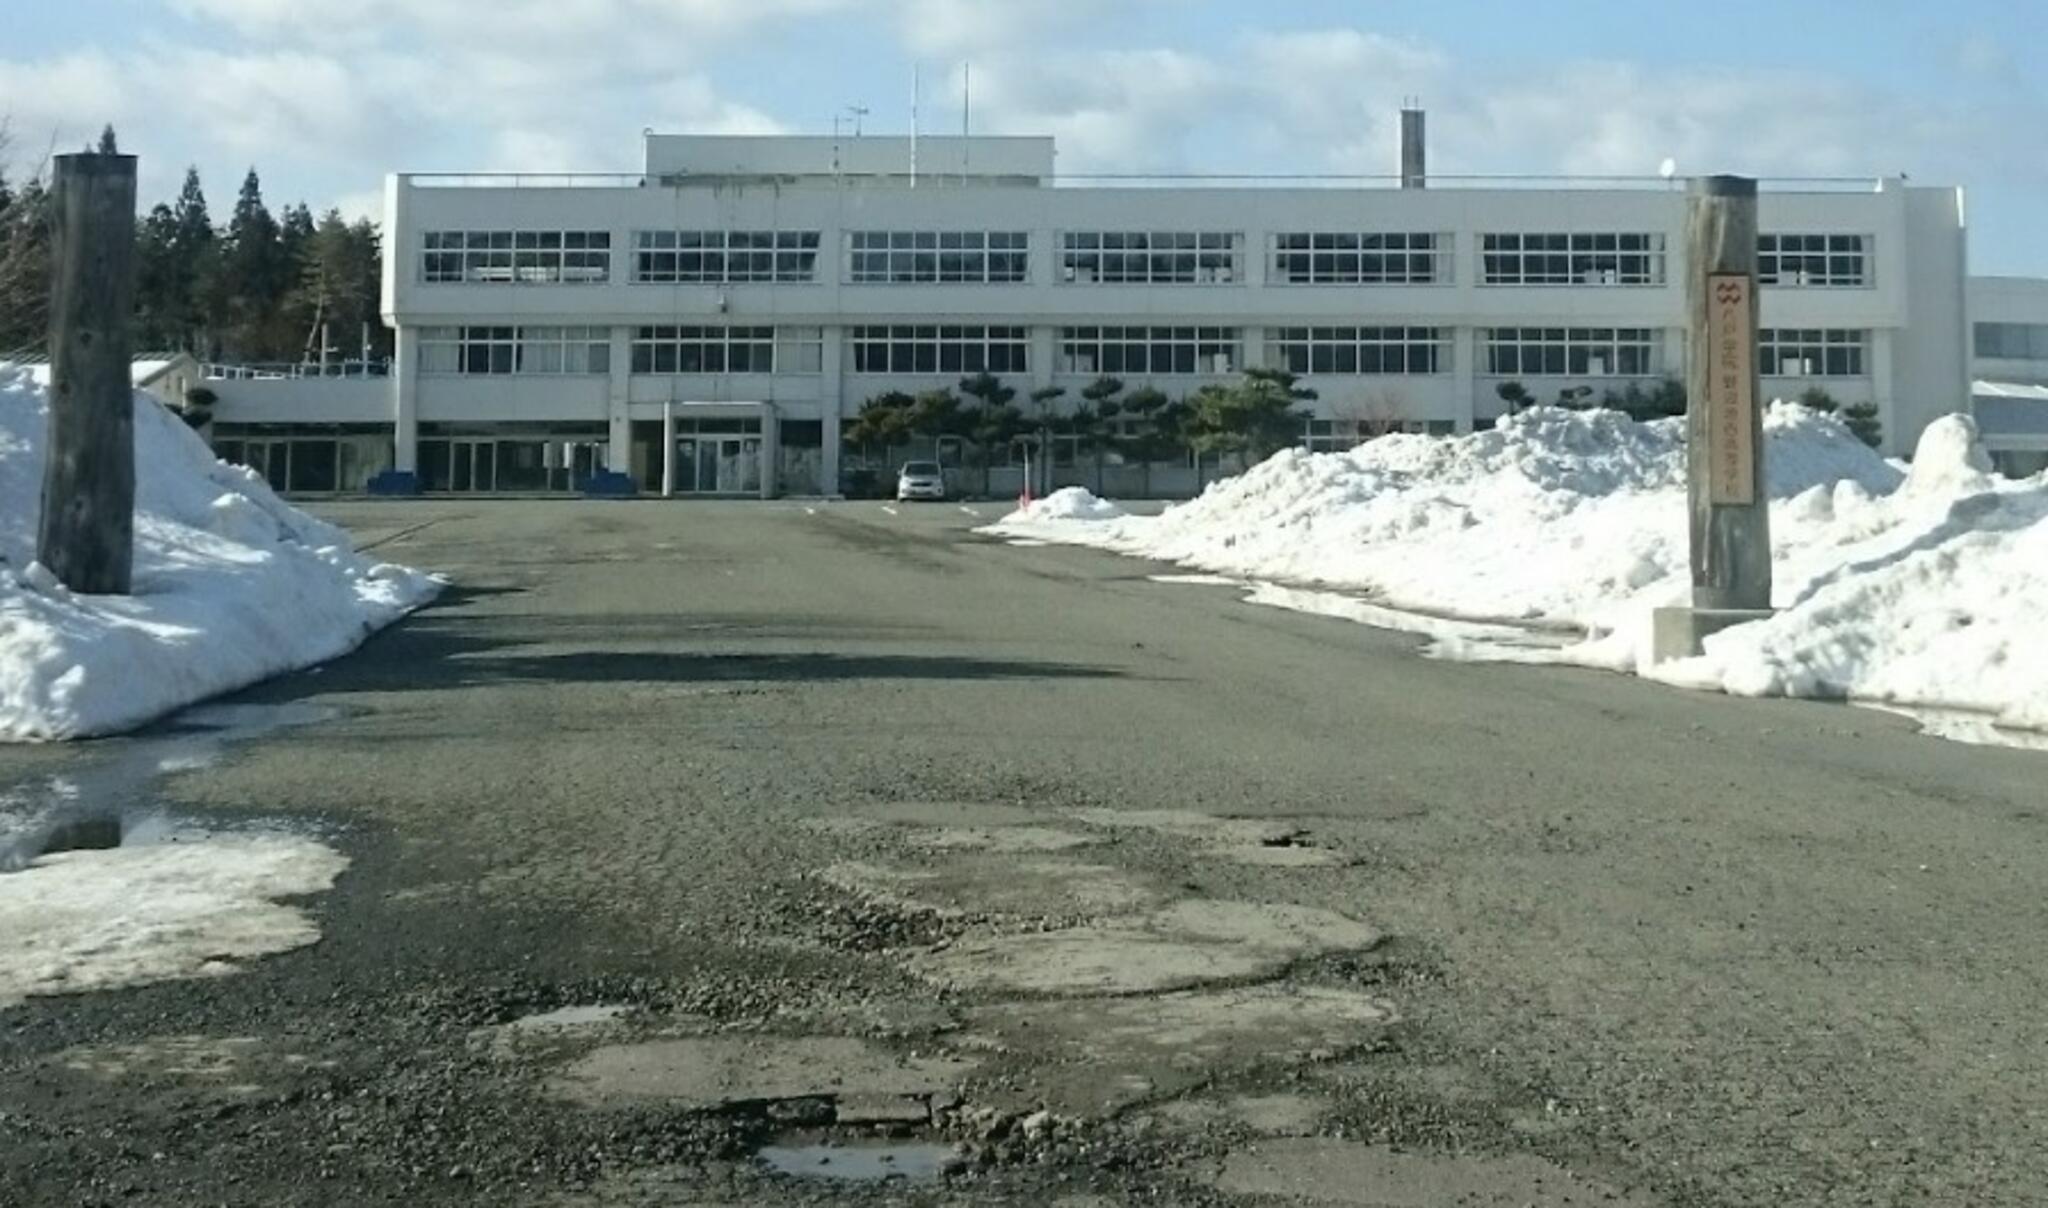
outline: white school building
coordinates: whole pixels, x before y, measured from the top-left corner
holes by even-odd
[[[215,444],[293,490],[360,490],[372,475],[395,469],[431,493],[569,491],[601,468],[632,476],[642,492],[758,496],[837,493],[843,480],[842,428],[877,394],[947,387],[986,369],[1019,392],[1062,385],[1068,407],[1101,374],[1180,397],[1260,364],[1294,370],[1319,394],[1303,440],[1330,449],[1390,427],[1466,432],[1505,411],[1498,387],[1516,380],[1541,402],[1582,386],[1598,395],[1684,375],[1684,182],[1424,179],[1417,164],[1389,179],[1062,179],[1050,138],[707,137],[648,134],[643,172],[624,177],[400,174],[386,180],[383,314],[397,337],[388,376],[226,376],[216,383]],[[1761,357],[1767,392],[1788,397],[1818,385],[1842,403],[1875,403],[1888,452],[1906,452],[1931,418],[1968,406],[1972,391],[1962,191],[1874,179],[1763,182],[1760,201]]]

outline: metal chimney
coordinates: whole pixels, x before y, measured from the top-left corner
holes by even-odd
[[[1401,112],[1400,169],[1401,187],[1405,189],[1420,189],[1426,187],[1425,113],[1416,101],[1412,100],[1403,104]]]

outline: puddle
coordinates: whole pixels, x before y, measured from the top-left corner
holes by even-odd
[[[2048,732],[2018,729],[1997,725],[1994,718],[1988,714],[1963,710],[1929,708],[1870,702],[1853,702],[1860,707],[1907,718],[1917,723],[1922,733],[1929,736],[1966,744],[2048,752]]]
[[[959,1151],[951,1145],[928,1143],[906,1143],[890,1145],[840,1145],[768,1146],[759,1150],[756,1156],[774,1172],[795,1177],[856,1182],[876,1182],[888,1180],[927,1181],[939,1179],[949,1162],[958,1161]]]

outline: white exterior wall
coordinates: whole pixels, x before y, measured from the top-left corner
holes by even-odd
[[[1424,326],[1444,328],[1445,358],[1437,375],[1309,377],[1322,417],[1377,416],[1393,401],[1403,419],[1471,427],[1503,409],[1484,361],[1484,328],[1526,326],[1652,327],[1664,333],[1663,374],[1683,375],[1683,187],[1624,189],[1047,188],[931,175],[916,188],[823,176],[594,187],[461,187],[396,175],[387,182],[385,318],[401,332],[385,414],[397,422],[400,467],[410,467],[411,422],[608,421],[615,466],[623,468],[631,421],[658,421],[667,402],[761,402],[783,419],[824,419],[827,481],[836,479],[839,421],[877,393],[955,384],[960,374],[907,377],[855,374],[842,334],[852,324],[1016,324],[1033,328],[1030,372],[1011,377],[1020,394],[1047,382],[1067,387],[1070,405],[1090,378],[1056,373],[1059,328],[1096,325],[1227,326],[1240,329],[1248,364],[1271,329],[1288,326]],[[1889,179],[1862,191],[1764,192],[1760,204],[1761,230],[1874,236],[1865,288],[1766,288],[1761,311],[1764,326],[1867,330],[1866,373],[1856,378],[1766,379],[1767,391],[1789,397],[1816,383],[1844,402],[1877,402],[1889,451],[1908,451],[1927,420],[1968,404],[1962,201],[1955,189],[1909,189]],[[612,278],[605,284],[425,284],[420,277],[422,232],[467,229],[609,230]],[[819,230],[819,279],[811,284],[641,285],[630,280],[636,230]],[[1484,232],[1662,232],[1668,251],[1664,285],[1655,286],[1480,286],[1480,239]],[[610,377],[419,376],[417,328],[485,324],[564,324],[613,328]],[[1023,230],[1030,234],[1030,281],[1019,284],[848,285],[846,233],[857,230]],[[1063,284],[1057,276],[1062,231],[1230,231],[1244,234],[1244,283],[1146,286]],[[1292,231],[1433,232],[1452,236],[1451,283],[1421,286],[1302,286],[1265,283],[1272,234]],[[672,377],[630,374],[631,328],[645,324],[819,326],[826,336],[822,373]],[[759,140],[685,140],[649,150],[650,162],[680,163]],[[1541,400],[1570,385],[1624,386],[1628,378],[1519,379]],[[1220,377],[1124,377],[1129,387],[1150,384],[1178,397]],[[1011,170],[1031,166],[1037,141],[1016,139]],[[790,146],[783,169],[801,167],[819,148]]]
[[[1971,323],[1999,323],[2048,327],[2048,278],[1974,277],[1968,280],[1968,309]],[[2048,385],[2048,356],[2025,358],[1976,356],[1974,342],[1971,347],[1972,375],[1976,379],[2015,383]]]

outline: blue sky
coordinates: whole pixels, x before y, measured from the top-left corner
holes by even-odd
[[[1404,95],[1420,95],[1431,112],[1432,169],[1445,172],[1652,173],[1667,154],[1684,170],[1786,175],[1910,174],[1914,181],[1967,187],[1974,272],[2048,275],[2048,84],[2024,52],[2048,25],[2048,0],[1660,3],[1519,4],[1305,0],[333,0],[77,0],[20,6],[0,55],[0,114],[9,117],[15,175],[47,148],[79,145],[110,120],[144,161],[146,198],[167,196],[186,163],[197,164],[221,213],[246,166],[259,166],[272,204],[294,199],[370,212],[384,171],[445,169],[633,170],[640,129],[825,132],[848,105],[866,105],[874,133],[908,129],[911,64],[922,64],[928,131],[958,129],[960,64],[972,61],[977,131],[1057,135],[1063,171],[1386,171],[1393,152],[1392,113]]]

